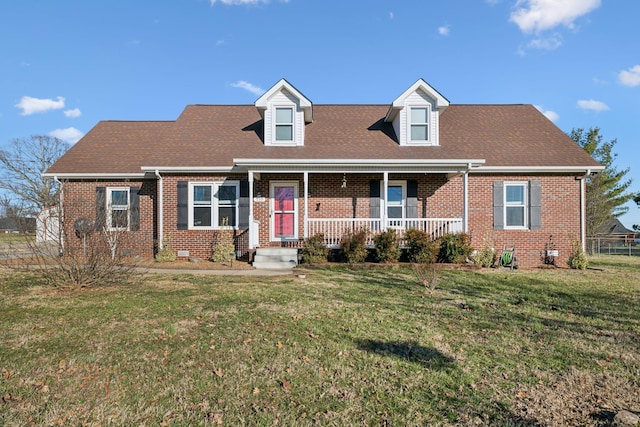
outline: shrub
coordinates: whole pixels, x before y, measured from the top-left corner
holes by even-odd
[[[416,229],[410,229],[405,232],[407,255],[410,262],[417,263],[431,263],[435,262],[438,252],[438,243],[430,239],[429,235],[424,231]]]
[[[165,236],[162,240],[163,248],[158,251],[155,258],[157,262],[172,262],[176,260],[176,253],[172,248],[170,244],[170,236]]]
[[[374,240],[375,248],[375,253],[377,261],[382,263],[391,262],[396,262],[398,259],[401,253],[398,242],[396,232],[394,229],[390,229],[375,236]]]
[[[475,264],[478,264],[485,268],[492,267],[495,263],[497,259],[497,255],[495,252],[494,248],[489,247],[486,243],[480,251],[476,251],[472,258]]]
[[[419,283],[432,293],[435,289],[440,277],[440,271],[433,265],[413,264],[412,268],[415,276]]]
[[[328,249],[324,242],[324,234],[320,233],[307,239],[304,243],[302,249],[302,259],[304,263],[310,264],[319,263],[327,261],[328,253]]]
[[[234,240],[231,227],[228,224],[228,218],[224,217],[222,226],[217,236],[217,242],[214,243],[212,258],[213,262],[226,263],[230,263],[232,264],[236,257]]]
[[[366,242],[367,234],[367,230],[364,228],[357,232],[349,231],[342,237],[340,246],[345,260],[349,263],[355,263],[364,262],[367,255]]]
[[[588,260],[583,250],[581,242],[574,240],[571,245],[572,247],[572,251],[567,261],[570,268],[575,269],[583,270],[587,269],[588,265]]]
[[[464,263],[469,259],[473,250],[470,241],[470,236],[466,233],[448,233],[441,237],[438,256],[438,262],[447,263]]]

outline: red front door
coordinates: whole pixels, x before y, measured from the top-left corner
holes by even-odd
[[[272,231],[272,238],[276,240],[293,239],[297,238],[297,183],[276,183],[271,183],[272,216],[272,223],[271,227]]]

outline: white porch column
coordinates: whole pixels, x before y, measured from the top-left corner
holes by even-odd
[[[254,238],[253,233],[255,228],[253,222],[254,216],[253,212],[254,204],[253,196],[254,192],[253,188],[254,186],[254,176],[253,171],[248,171],[249,195],[249,214],[248,218],[249,224],[248,232],[249,244],[249,249],[254,249],[254,244],[253,246]]]
[[[304,223],[303,230],[303,236],[305,240],[309,237],[309,232],[308,227],[309,229],[308,218],[308,201],[309,179],[309,174],[305,170],[304,175],[304,214],[303,225]]]
[[[468,233],[469,229],[468,228],[469,204],[468,199],[468,176],[470,164],[467,169],[463,175],[463,232]]]
[[[382,227],[383,231],[387,231],[388,215],[387,207],[388,187],[388,172],[383,172],[383,194],[381,200],[381,205],[383,222]]]

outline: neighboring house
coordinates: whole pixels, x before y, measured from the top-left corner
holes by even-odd
[[[11,218],[6,218],[0,218],[0,233],[33,233],[35,230],[35,224],[36,222],[34,218],[27,217]]]
[[[303,239],[322,232],[328,245],[336,247],[345,232],[364,227],[373,233],[391,227],[401,232],[409,228],[421,228],[435,238],[447,232],[469,232],[476,249],[487,243],[500,251],[504,246],[516,247],[520,266],[539,265],[551,235],[562,259],[568,258],[572,240],[584,239],[584,177],[604,169],[532,105],[454,105],[421,78],[388,105],[315,105],[283,78],[251,105],[188,105],[175,122],[100,122],[47,171],[47,176],[64,181],[64,209],[67,230],[79,218],[95,218],[98,229],[125,230],[131,237],[129,251],[150,258],[160,245],[169,241],[180,257],[209,258],[220,233],[233,232],[239,257],[250,255],[257,247],[298,246]],[[68,245],[80,245],[80,239],[69,239]]]
[[[633,230],[627,229],[617,218],[613,218],[608,221],[599,229],[596,237],[614,240],[626,246],[628,244],[634,243],[635,237],[635,233]]]

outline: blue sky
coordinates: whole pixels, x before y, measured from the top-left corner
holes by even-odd
[[[74,142],[101,120],[174,120],[187,104],[249,104],[283,76],[316,104],[388,104],[421,77],[455,104],[534,104],[562,129],[600,127],[605,140],[617,139],[618,168],[632,167],[633,191],[640,191],[640,31],[637,26],[640,4],[637,0],[451,0],[443,1],[361,0],[115,0],[107,2],[56,0],[19,0],[0,3],[0,146],[33,134],[49,134]],[[640,209],[631,203],[629,213],[621,219],[627,227],[640,223]]]

